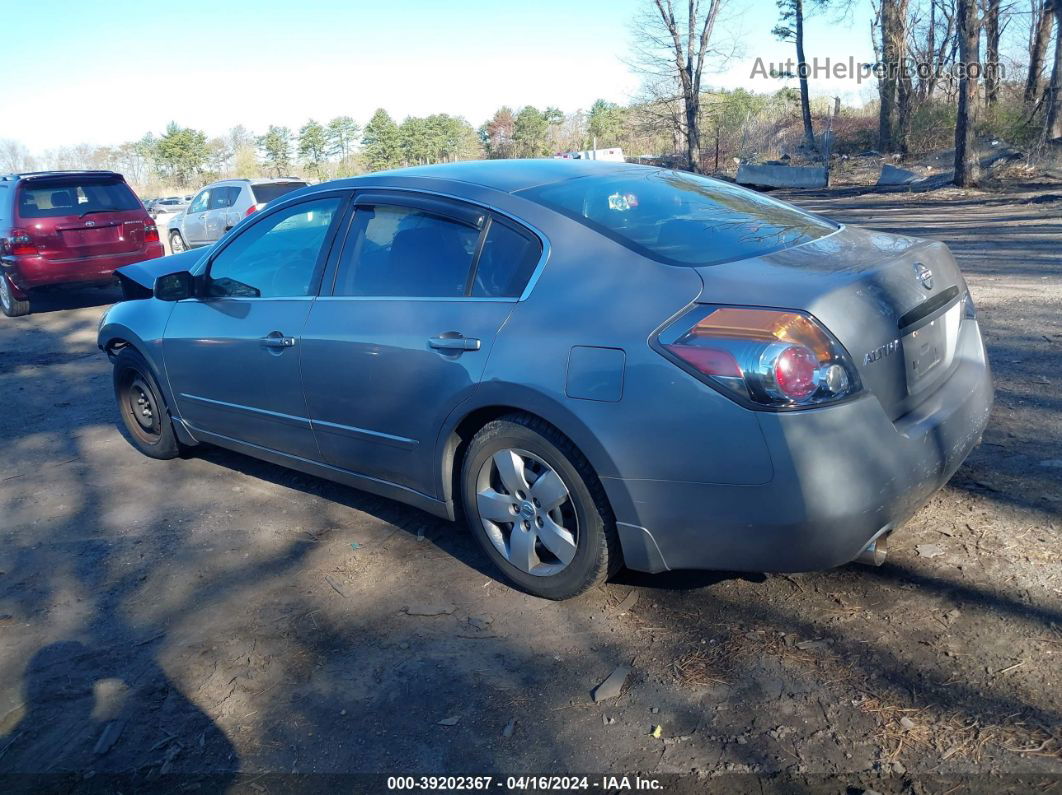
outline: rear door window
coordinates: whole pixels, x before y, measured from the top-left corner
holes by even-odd
[[[541,256],[542,250],[540,242],[532,235],[496,219],[491,221],[477,264],[472,286],[472,297],[519,297],[523,291]]]
[[[671,265],[704,266],[757,256],[797,245],[828,235],[838,228],[835,224],[786,204],[738,186],[685,173],[632,167],[627,171],[614,172],[606,176],[579,177],[518,192],[518,194],[564,214],[643,255]]]
[[[251,187],[255,202],[263,204],[273,201],[283,195],[303,187],[306,187],[308,183],[299,181],[292,181],[290,182],[257,184]]]
[[[58,180],[35,180],[24,184],[19,188],[18,215],[23,219],[55,217],[113,211],[127,211],[140,209],[139,201],[124,181],[112,179],[77,179],[66,178]]]
[[[445,216],[413,207],[378,205],[357,207],[337,275],[334,294],[342,296],[407,297],[465,297],[469,274],[481,232],[479,228]]]
[[[228,186],[223,186],[212,190],[210,197],[209,210],[230,208],[235,202],[235,198],[239,193],[239,188]]]

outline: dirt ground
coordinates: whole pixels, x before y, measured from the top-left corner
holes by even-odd
[[[789,198],[840,220],[944,240],[951,244],[971,283],[994,369],[998,401],[983,443],[944,489],[893,538],[887,565],[787,576],[676,573],[655,577],[627,574],[575,601],[558,604],[527,597],[499,582],[466,532],[409,508],[228,452],[207,449],[186,460],[162,462],[139,456],[116,429],[108,362],[94,346],[96,322],[113,291],[64,295],[28,318],[0,321],[0,771],[3,789],[130,789],[168,782],[211,790],[230,784],[250,793],[340,781],[356,789],[383,788],[382,780],[285,777],[274,774],[642,774],[697,791],[1062,791],[1062,213],[1061,188],[1040,186],[985,195],[955,191],[860,196],[820,194]],[[620,696],[594,704],[590,692],[620,664],[632,667]]]

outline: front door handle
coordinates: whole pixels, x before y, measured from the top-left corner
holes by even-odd
[[[295,338],[285,336],[279,332],[273,332],[260,340],[265,347],[272,348],[289,348],[295,346]]]
[[[428,342],[430,347],[437,349],[455,351],[475,351],[480,349],[481,345],[481,341],[477,338],[471,338],[453,333],[430,338]]]

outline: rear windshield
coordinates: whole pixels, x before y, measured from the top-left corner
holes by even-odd
[[[737,186],[685,173],[657,170],[633,169],[627,173],[576,178],[520,191],[519,194],[575,219],[643,255],[674,265],[691,266],[712,265],[759,255],[804,243],[836,231],[836,225],[783,203]]]
[[[64,178],[57,180],[36,180],[22,185],[19,190],[18,216],[24,219],[82,215],[89,212],[110,211],[126,211],[139,209],[141,205],[136,197],[123,180],[79,179]]]
[[[252,186],[252,191],[255,197],[256,203],[268,203],[287,193],[303,187],[306,187],[308,183],[297,181],[290,182],[257,184]]]

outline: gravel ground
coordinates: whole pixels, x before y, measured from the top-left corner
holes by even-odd
[[[677,573],[656,577],[628,574],[570,603],[539,602],[499,583],[472,539],[458,528],[403,506],[224,451],[207,449],[188,459],[160,462],[139,456],[116,430],[108,362],[94,347],[95,324],[112,291],[64,295],[28,318],[0,322],[0,612],[0,772],[4,788],[102,788],[117,773],[134,789],[171,774],[210,790],[233,782],[249,792],[334,779],[269,777],[289,773],[517,774],[691,774],[681,786],[722,791],[952,791],[957,786],[996,792],[1062,787],[1062,543],[1062,202],[1045,187],[988,194],[806,195],[796,201],[841,220],[948,241],[967,274],[988,341],[998,400],[984,442],[953,479],[893,539],[888,564],[790,576]],[[590,691],[621,664],[631,668],[619,696],[594,704]]]

